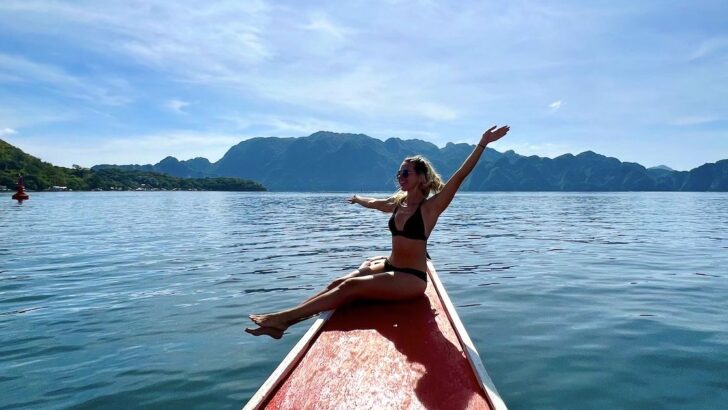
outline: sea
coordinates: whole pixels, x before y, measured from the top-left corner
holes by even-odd
[[[338,276],[351,272],[367,257],[388,254],[390,243],[386,214],[346,203],[351,193],[148,192],[35,192],[21,205],[4,193],[0,200],[0,409],[176,408],[205,409],[241,409],[308,328],[314,319],[293,326],[281,340],[247,335],[248,314],[275,311],[300,302]],[[431,233],[428,248],[441,279],[504,402],[513,409],[728,409],[728,193],[580,193],[459,193]],[[382,198],[389,193],[358,193]]]

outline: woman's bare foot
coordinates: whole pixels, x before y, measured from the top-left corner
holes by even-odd
[[[248,316],[252,321],[262,328],[274,328],[284,332],[288,328],[290,324],[286,321],[281,318],[280,315],[274,314],[263,314],[261,315],[253,314]]]
[[[284,335],[284,330],[279,329],[270,327],[260,327],[256,329],[248,328],[245,329],[246,332],[255,336],[267,335],[275,339],[279,339]]]

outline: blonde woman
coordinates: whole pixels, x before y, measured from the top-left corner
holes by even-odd
[[[392,250],[389,257],[375,257],[364,262],[358,269],[343,277],[337,279],[320,292],[296,307],[269,314],[253,314],[248,317],[260,327],[253,329],[247,328],[246,332],[256,335],[266,335],[279,339],[290,325],[326,310],[334,309],[343,304],[356,300],[402,300],[417,297],[424,293],[427,283],[427,239],[434,228],[439,217],[449,205],[463,181],[474,168],[488,144],[502,138],[509,130],[508,126],[498,128],[494,126],[483,134],[478,145],[452,177],[444,184],[428,160],[419,155],[405,158],[396,174],[400,189],[391,198],[377,199],[352,196],[347,202],[393,214],[389,220],[389,229],[392,235]]]

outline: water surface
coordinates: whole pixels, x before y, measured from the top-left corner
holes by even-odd
[[[385,214],[346,204],[344,194],[173,192],[36,193],[20,206],[8,197],[0,203],[0,408],[79,408],[118,407],[241,408],[308,327],[310,321],[295,327],[281,342],[244,335],[247,313],[273,311],[303,299],[335,277],[348,272],[369,256],[388,253],[389,241]],[[728,399],[728,193],[465,193],[459,194],[430,237],[429,248],[440,275],[503,398],[511,409],[557,408],[564,409],[723,408]]]

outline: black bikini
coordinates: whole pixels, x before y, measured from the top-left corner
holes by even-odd
[[[395,221],[395,216],[399,207],[399,206],[396,207],[389,221],[389,229],[393,236],[403,236],[410,239],[421,240],[427,240],[427,236],[425,234],[425,230],[424,223],[420,208],[421,208],[422,202],[421,202],[414,213],[406,220],[403,231],[398,230]]]
[[[406,273],[414,275],[427,283],[427,274],[424,272],[419,270],[407,268],[403,268],[397,267],[391,264],[388,259],[385,259],[384,267],[385,271],[393,271]]]
[[[389,229],[393,236],[402,236],[409,239],[422,240],[427,240],[425,233],[424,221],[420,210],[423,200],[418,206],[416,210],[407,220],[403,228],[401,231],[396,228],[395,217],[399,206],[396,207],[389,221]],[[391,264],[387,258],[385,261],[385,270],[390,271],[388,270],[412,274],[425,281],[427,281],[427,276],[426,272],[414,269],[397,267]]]

